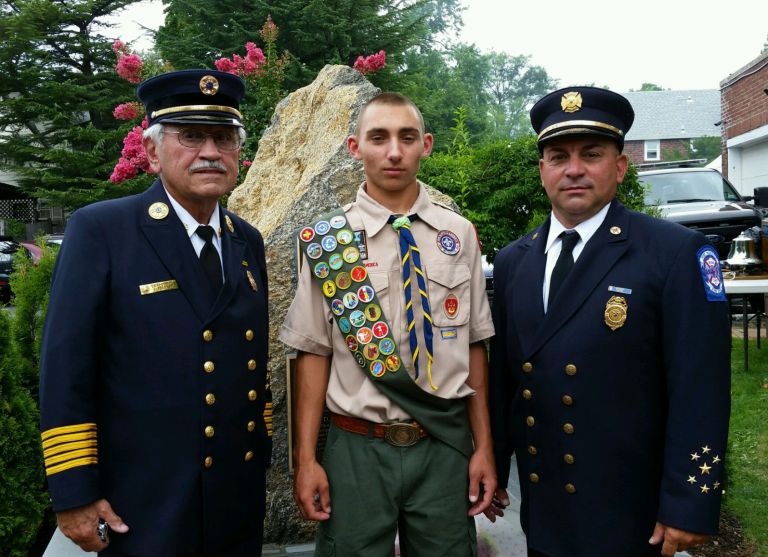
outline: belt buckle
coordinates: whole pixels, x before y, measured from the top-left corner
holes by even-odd
[[[420,440],[420,429],[417,425],[409,423],[395,423],[386,426],[384,440],[388,443],[396,447],[407,447],[415,445]]]

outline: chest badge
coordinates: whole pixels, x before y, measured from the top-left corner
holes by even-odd
[[[457,316],[459,308],[459,300],[455,294],[449,294],[445,300],[444,305],[444,313],[448,318],[453,319]]]
[[[148,213],[150,217],[156,220],[162,220],[166,218],[169,213],[169,209],[168,205],[162,202],[158,202],[151,204],[148,210]]]
[[[453,232],[446,230],[442,230],[438,232],[437,239],[437,246],[442,252],[448,255],[455,255],[459,253],[461,246],[459,239]]]
[[[624,325],[627,319],[627,315],[628,311],[626,299],[621,296],[612,296],[607,302],[604,314],[605,324],[612,330],[616,330]]]
[[[234,233],[234,228],[233,223],[229,215],[225,215],[225,220],[226,226],[228,230],[230,233]]]

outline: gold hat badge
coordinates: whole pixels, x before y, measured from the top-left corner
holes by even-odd
[[[200,89],[203,94],[208,96],[212,96],[216,95],[219,89],[219,82],[215,77],[210,75],[206,75],[201,78],[199,84]]]
[[[612,296],[606,304],[604,315],[605,323],[610,329],[614,331],[623,326],[627,319],[627,303],[625,298],[620,296]]]
[[[571,113],[575,112],[581,109],[582,105],[582,98],[581,93],[574,91],[563,94],[561,101],[561,107],[564,112]]]

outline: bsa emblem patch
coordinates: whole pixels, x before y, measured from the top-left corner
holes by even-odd
[[[453,232],[446,230],[438,231],[437,240],[438,248],[444,253],[448,255],[454,255],[458,254],[461,248],[459,238]]]
[[[612,296],[606,304],[604,315],[605,323],[610,329],[614,331],[623,326],[627,318],[627,303],[625,298],[620,296]]]
[[[459,302],[457,297],[453,294],[449,294],[444,303],[444,312],[446,316],[450,319],[455,319],[458,313],[459,307]]]
[[[168,216],[169,212],[169,208],[167,204],[160,202],[156,202],[151,205],[148,210],[148,213],[150,217],[156,220],[160,220],[164,219]]]
[[[561,99],[561,107],[564,112],[568,113],[572,113],[577,111],[581,109],[583,101],[580,92],[573,91],[564,94]]]
[[[717,253],[712,246],[706,245],[698,249],[697,256],[706,296],[708,301],[713,302],[723,302],[727,301],[724,287],[724,283]]]

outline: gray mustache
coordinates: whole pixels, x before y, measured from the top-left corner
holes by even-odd
[[[207,160],[195,163],[190,167],[190,172],[201,170],[213,169],[223,171],[221,172],[226,172],[226,168],[221,162],[214,160]]]

